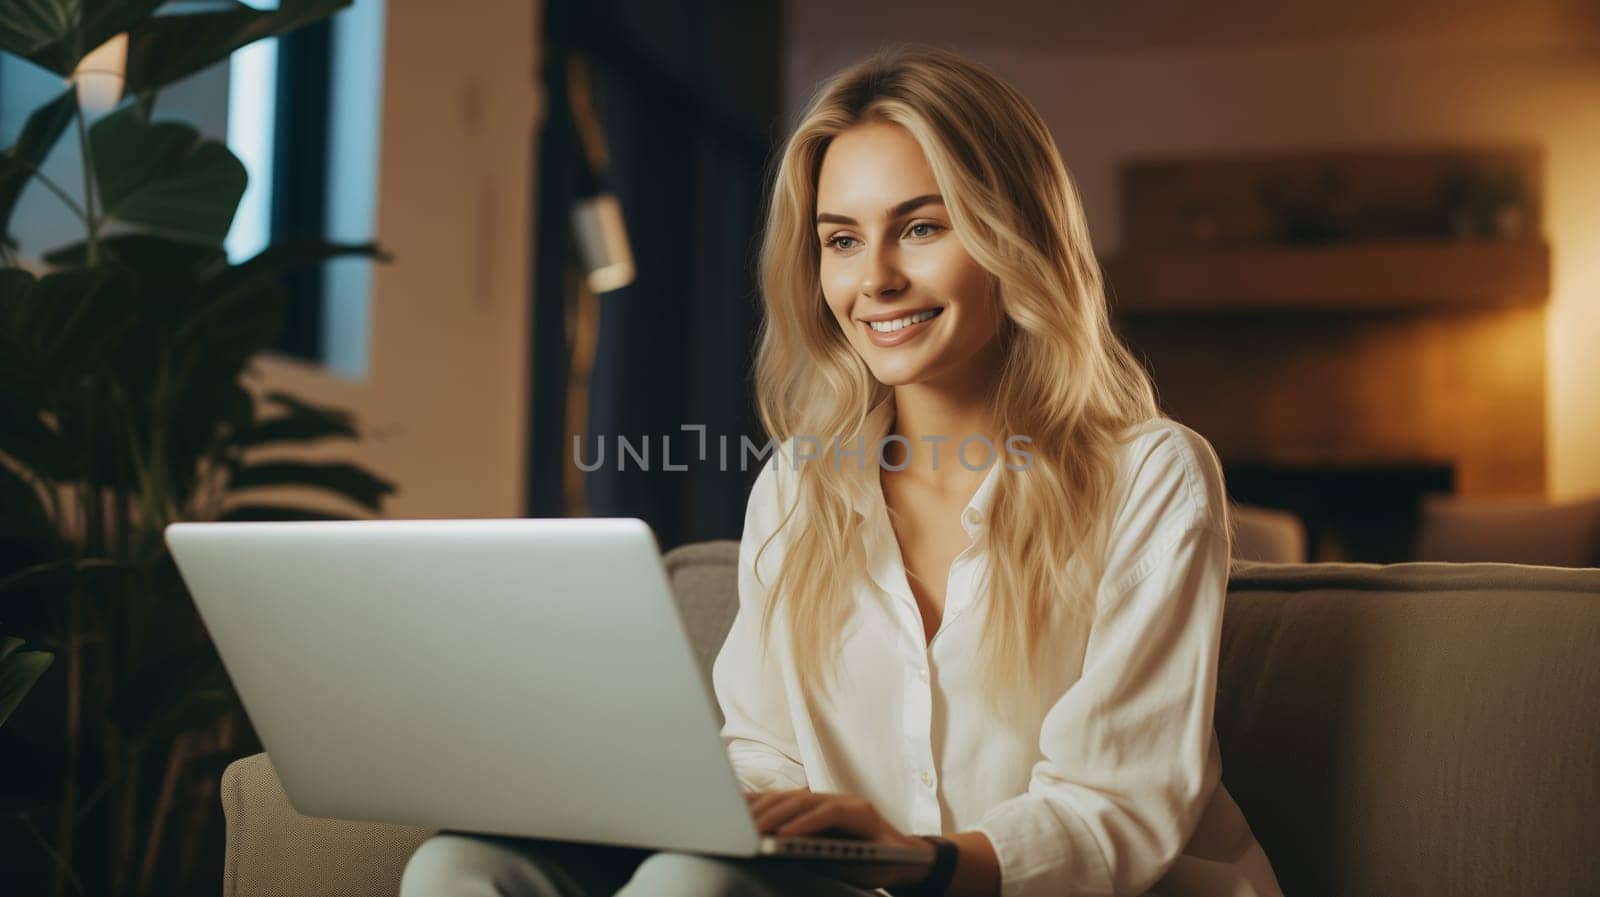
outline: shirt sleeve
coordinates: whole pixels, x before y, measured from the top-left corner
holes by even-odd
[[[1046,713],[1040,731],[1041,760],[1034,765],[1027,791],[994,806],[974,828],[990,837],[1000,862],[1002,897],[1143,894],[1163,876],[1188,842],[1221,776],[1213,726],[1217,658],[1230,555],[1220,471],[1207,447],[1204,456],[1173,449],[1167,463],[1147,463],[1115,543],[1124,546],[1106,572],[1112,591],[1104,591],[1086,647],[1081,676]]]
[[[781,539],[773,540],[761,558],[761,577],[756,576],[756,555],[782,518],[777,480],[780,455],[775,452],[758,477],[748,501],[737,566],[738,607],[733,624],[713,666],[713,688],[725,719],[720,735],[742,790],[750,791],[807,788],[807,779],[800,759],[779,661],[785,630],[779,619],[774,621],[770,651],[762,643],[761,618],[777,568]]]

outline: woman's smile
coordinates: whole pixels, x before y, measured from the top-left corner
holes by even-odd
[[[866,336],[873,345],[886,348],[900,345],[913,339],[931,327],[934,321],[943,311],[942,306],[910,313],[889,319],[869,320],[863,319],[860,324],[865,328]]]

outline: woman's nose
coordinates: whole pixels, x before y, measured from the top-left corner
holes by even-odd
[[[892,295],[904,289],[905,277],[899,267],[891,249],[887,248],[880,246],[867,250],[861,284],[861,294],[869,296]]]

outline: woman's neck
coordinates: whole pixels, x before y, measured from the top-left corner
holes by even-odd
[[[993,415],[992,376],[967,376],[952,384],[917,383],[894,388],[895,415],[890,432],[905,439],[910,446],[899,445],[886,454],[886,462],[903,470],[884,470],[884,474],[907,477],[940,491],[971,493],[973,485],[984,477],[990,464],[996,462],[1004,450]],[[963,440],[971,439],[964,454],[960,453]]]

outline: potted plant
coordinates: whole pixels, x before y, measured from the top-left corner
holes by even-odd
[[[20,703],[22,699],[48,668],[53,659],[51,653],[40,651],[20,651],[24,643],[20,638],[0,636],[0,727],[4,724]]]
[[[62,92],[31,113],[15,145],[0,154],[0,225],[10,266],[0,270],[0,556],[0,615],[12,632],[55,653],[18,651],[15,637],[0,642],[0,720],[16,705],[23,679],[38,680],[34,692],[0,732],[0,803],[10,844],[0,857],[37,858],[51,893],[151,894],[215,888],[215,879],[200,881],[202,834],[220,822],[215,785],[223,765],[254,746],[239,704],[163,543],[163,528],[176,520],[311,519],[378,513],[394,486],[356,464],[300,461],[274,449],[359,436],[352,415],[281,393],[254,394],[245,379],[253,359],[272,345],[285,317],[285,273],[345,253],[382,257],[373,245],[332,245],[313,236],[281,243],[235,265],[220,248],[246,185],[245,168],[227,148],[184,123],[155,116],[157,92],[248,44],[326,17],[350,0],[284,0],[270,12],[227,1],[196,13],[157,15],[158,0],[6,0],[0,3],[0,48],[66,78]],[[42,275],[15,265],[12,210],[29,182],[44,183],[83,223],[83,241],[45,253]],[[121,104],[92,122],[72,80],[87,53],[109,41],[126,41]],[[83,158],[81,201],[65,185],[42,182],[42,161],[62,138],[79,141]],[[285,488],[333,497],[316,509],[257,498]]]

